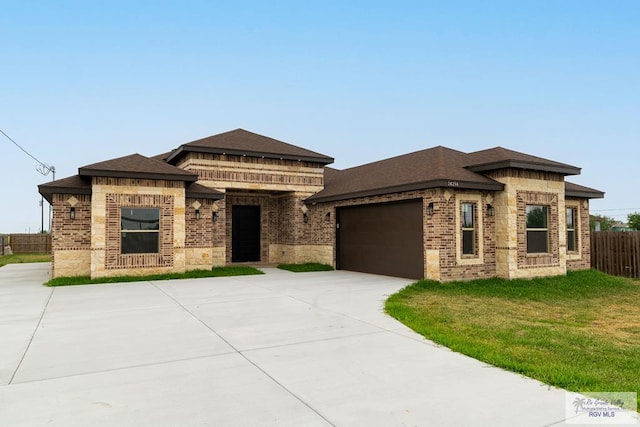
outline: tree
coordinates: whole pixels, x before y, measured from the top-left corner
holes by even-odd
[[[598,222],[600,223],[600,231],[609,231],[616,222],[615,219],[605,216],[590,216],[590,230],[593,231],[595,230],[595,223]]]
[[[627,215],[627,220],[629,227],[633,230],[640,230],[640,213],[636,212]]]

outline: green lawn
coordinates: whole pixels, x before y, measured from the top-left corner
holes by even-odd
[[[46,286],[67,286],[93,284],[110,283],[145,281],[156,281],[176,279],[204,278],[209,277],[221,277],[263,274],[265,273],[253,267],[245,266],[228,266],[226,267],[215,267],[210,270],[193,270],[183,273],[174,273],[140,276],[126,276],[92,279],[87,276],[61,277],[53,279],[45,283]]]
[[[592,270],[569,273],[565,276],[527,280],[515,280],[491,279],[466,282],[442,283],[431,281],[420,281],[391,296],[386,302],[385,309],[389,314],[432,341],[490,364],[575,392],[640,392],[640,282],[611,276]]]
[[[48,253],[32,253],[28,254],[14,254],[10,255],[0,256],[0,267],[8,264],[19,263],[26,263],[47,262],[51,262],[51,255]]]
[[[277,268],[297,273],[302,272],[331,271],[335,269],[330,265],[318,263],[303,263],[299,264],[281,264],[277,266]]]

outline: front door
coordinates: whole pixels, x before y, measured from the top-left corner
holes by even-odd
[[[260,262],[260,206],[241,206],[237,205],[232,207],[232,262]]]

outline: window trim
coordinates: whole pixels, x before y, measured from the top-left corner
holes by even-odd
[[[476,238],[476,222],[475,217],[477,210],[477,204],[473,202],[463,201],[460,204],[461,226],[461,238],[460,242],[461,248],[461,252],[462,256],[477,256],[477,251],[476,253],[477,245],[475,240]],[[466,223],[465,218],[465,212],[464,208],[468,205],[471,209],[471,227],[465,227]],[[465,232],[471,232],[471,252],[465,252]]]
[[[528,204],[528,202],[525,206],[525,213],[526,251],[527,255],[532,255],[534,256],[539,255],[550,254],[550,240],[549,219],[549,215],[551,210],[551,206],[543,204]],[[529,223],[528,219],[529,215],[529,207],[538,208],[544,208],[546,216],[545,221],[545,227],[529,227]],[[539,233],[545,232],[545,242],[546,250],[543,252],[531,252],[529,245],[529,233],[534,233],[532,232]]]
[[[456,264],[461,266],[466,265],[484,265],[484,207],[483,198],[481,194],[473,193],[457,193],[455,196],[455,242]],[[475,228],[474,243],[474,254],[463,254],[462,241],[462,203],[471,203],[475,205],[474,212],[474,224]]]
[[[570,208],[574,210],[575,217],[574,218],[574,234],[575,250],[571,251],[568,248],[568,226],[567,231],[566,253],[567,259],[574,260],[578,260],[582,258],[581,234],[581,230],[583,225],[581,221],[581,210],[582,206],[580,202],[575,200],[565,202],[565,208],[568,209]]]
[[[566,243],[567,247],[567,252],[573,253],[578,251],[577,236],[577,226],[576,222],[577,214],[577,209],[572,206],[568,206],[565,208],[566,216],[566,223],[567,239]],[[572,227],[569,227],[569,213],[571,213]],[[570,242],[573,247],[574,248],[570,249]],[[572,237],[570,240],[570,234],[568,233],[572,233]]]

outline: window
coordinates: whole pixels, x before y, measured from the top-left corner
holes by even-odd
[[[576,221],[577,215],[577,209],[573,208],[566,208],[566,216],[567,238],[567,251],[571,251],[575,252],[577,249]]]
[[[159,253],[159,209],[155,208],[121,208],[121,254]]]
[[[462,239],[462,255],[471,255],[475,254],[475,234],[474,219],[475,203],[462,203],[461,206]]]
[[[548,253],[548,206],[532,205],[526,205],[526,224],[527,246],[527,253]]]

